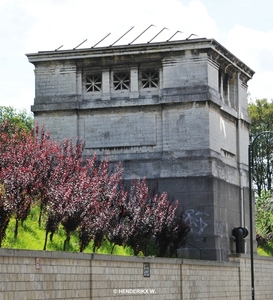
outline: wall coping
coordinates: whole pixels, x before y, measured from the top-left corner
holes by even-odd
[[[237,253],[233,253],[235,254],[230,254],[228,257],[232,259],[240,258],[244,258],[248,259],[250,258],[250,254],[245,254]],[[255,260],[263,260],[272,262],[273,261],[273,257],[267,256],[260,256],[256,254],[254,254],[253,259],[255,264]]]
[[[43,258],[54,259],[72,259],[79,260],[102,261],[125,262],[129,262],[142,263],[146,262],[158,264],[188,265],[210,266],[221,267],[231,266],[235,267],[239,267],[239,262],[235,261],[227,261],[221,262],[209,260],[184,259],[178,258],[166,258],[147,256],[149,257],[131,256],[112,255],[106,254],[87,253],[71,252],[55,251],[33,250],[10,249],[4,248],[0,248],[0,256],[21,257]],[[241,257],[240,255],[235,257]]]
[[[149,257],[131,256],[114,255],[104,254],[88,253],[72,252],[54,251],[34,250],[26,250],[16,249],[0,248],[0,256],[23,257],[34,257],[54,259],[69,259],[82,260],[105,261],[128,262],[133,262],[140,263],[147,262],[159,264],[177,264],[186,265],[217,266],[239,266],[239,262],[235,260],[236,261],[223,261],[223,262],[208,260],[185,259],[179,258],[171,258],[157,257],[147,256]],[[237,259],[245,258],[249,259],[249,254],[230,254],[229,257],[231,259]],[[256,260],[273,261],[273,257],[265,256],[254,255],[254,264]]]

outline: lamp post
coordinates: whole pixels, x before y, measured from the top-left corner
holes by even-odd
[[[255,298],[255,294],[254,273],[254,269],[253,240],[253,233],[254,235],[253,228],[253,213],[252,204],[253,206],[252,199],[252,179],[253,159],[253,146],[255,143],[258,137],[265,134],[273,134],[273,132],[269,131],[263,131],[254,137],[250,143],[248,147],[248,156],[249,186],[249,204],[250,224],[250,252],[251,272],[251,290],[252,300],[256,299]]]

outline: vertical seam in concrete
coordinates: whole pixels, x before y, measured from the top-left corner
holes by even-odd
[[[239,264],[238,270],[239,284],[238,282],[239,286],[239,300],[243,299],[242,298],[241,283],[241,260],[240,262],[240,266]]]
[[[79,112],[77,108],[76,110],[76,131],[78,141],[80,137],[79,134]]]
[[[181,281],[180,286],[180,299],[183,300],[183,260],[181,260],[180,267],[180,283]]]
[[[93,254],[91,254],[90,263],[90,285],[89,289],[90,293],[90,300],[94,299],[93,298],[92,291],[92,281],[93,283],[92,276],[93,271],[92,267],[93,263],[92,265],[93,259]]]

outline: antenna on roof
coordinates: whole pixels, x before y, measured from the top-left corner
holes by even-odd
[[[184,33],[180,31],[176,31],[166,42],[168,42],[178,33]]]
[[[106,36],[94,45],[90,48],[94,48],[96,46],[106,38],[112,33],[108,33]]]
[[[169,29],[165,27],[157,34],[149,41],[146,43],[149,43],[157,37],[163,30],[167,29]]]
[[[187,38],[185,39],[188,40],[189,40],[191,36],[198,36],[196,34],[192,34]]]
[[[143,34],[151,27],[156,25],[151,24],[149,27],[148,27],[139,35],[130,43],[127,45],[130,45],[134,42]]]
[[[132,27],[125,33],[117,40],[112,44],[111,43],[110,47],[114,45],[116,43],[122,38],[130,31],[134,28],[134,26]]]
[[[72,49],[75,50],[76,49],[85,42],[88,40],[86,39],[74,48]]]
[[[62,45],[56,49],[54,50],[57,51],[64,46]]]

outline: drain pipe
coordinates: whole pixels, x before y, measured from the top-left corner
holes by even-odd
[[[240,221],[241,227],[245,227],[244,200],[244,194],[242,180],[243,172],[242,168],[241,155],[241,127],[242,123],[241,118],[241,109],[240,90],[240,72],[237,72],[237,95],[238,111],[238,115],[237,142],[237,151],[238,155],[237,156],[237,160],[239,171],[239,177],[240,197],[240,203],[241,219]]]

